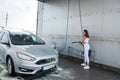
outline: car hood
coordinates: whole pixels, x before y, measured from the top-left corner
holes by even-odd
[[[21,46],[16,46],[17,50],[20,50],[21,52],[21,50],[26,52],[30,54],[31,55],[38,57],[43,57],[57,55],[58,54],[53,48],[49,47],[46,45],[23,45],[25,46],[21,45],[23,46],[19,45]]]

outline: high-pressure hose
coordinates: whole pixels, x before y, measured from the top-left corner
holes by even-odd
[[[79,16],[81,27],[81,32],[83,35],[82,31],[83,33],[83,29],[82,20],[81,9],[80,4],[80,0],[78,0],[79,8]]]
[[[67,24],[66,31],[65,40],[63,48],[59,51],[62,52],[63,52],[67,44],[67,40],[68,32],[68,28],[69,24],[68,26],[69,22],[69,16],[70,4],[70,0],[68,0],[68,4],[67,17],[67,22],[66,26]]]
[[[68,4],[67,17],[67,25],[66,29],[65,42],[63,48],[59,51],[62,52],[63,52],[67,44],[67,40],[68,36],[67,38],[68,34],[68,28],[69,24],[68,26],[69,22],[69,16],[70,4],[70,0],[68,0]],[[81,13],[80,0],[78,0],[79,10],[79,16],[80,22],[81,26],[80,24],[81,29],[81,33],[83,34],[82,31],[83,32],[82,19],[81,15],[82,17]]]

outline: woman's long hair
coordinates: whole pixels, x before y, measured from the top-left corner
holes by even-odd
[[[88,30],[84,30],[85,34],[84,37],[85,35],[88,39],[89,37],[89,35]]]

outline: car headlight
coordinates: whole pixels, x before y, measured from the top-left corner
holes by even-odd
[[[20,52],[17,52],[17,56],[21,59],[29,61],[35,61],[36,59],[35,58],[25,54]]]

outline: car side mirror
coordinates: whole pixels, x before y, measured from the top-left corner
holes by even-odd
[[[2,41],[1,39],[0,44],[10,45],[9,44],[9,42],[7,41]]]

